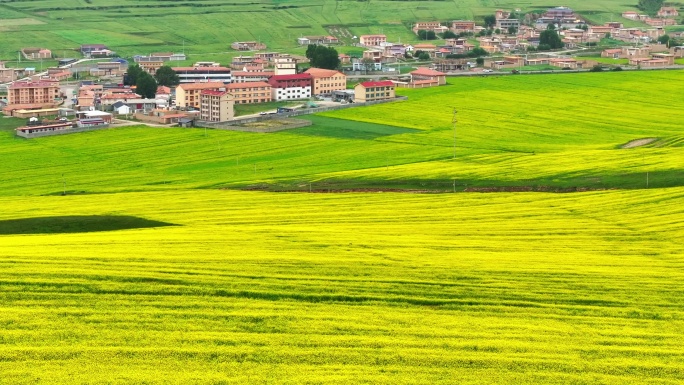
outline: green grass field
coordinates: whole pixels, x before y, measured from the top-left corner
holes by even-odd
[[[0,384],[599,384],[680,384],[684,379],[684,306],[682,299],[684,224],[683,110],[675,106],[684,98],[684,71],[625,71],[621,72],[455,78],[441,88],[400,91],[409,101],[336,111],[312,117],[313,126],[270,134],[194,129],[130,127],[27,140],[14,137],[11,129],[24,121],[0,117]],[[647,137],[654,140],[637,148],[621,148],[626,143]],[[452,121],[454,107],[458,110],[455,160]]]
[[[191,59],[224,60],[235,54],[228,48],[233,41],[260,40],[274,50],[295,49],[297,38],[304,35],[336,34],[347,44],[352,43],[351,36],[369,33],[386,33],[391,41],[416,42],[416,36],[409,30],[412,23],[422,20],[481,19],[498,8],[511,9],[522,7],[526,12],[555,6],[539,0],[523,4],[511,2],[487,2],[472,0],[458,2],[444,1],[400,1],[378,0],[367,1],[307,0],[236,0],[228,3],[216,0],[205,0],[188,2],[123,0],[114,4],[104,0],[70,1],[44,0],[36,1],[16,0],[0,3],[0,29],[4,43],[0,47],[0,59],[13,60],[18,50],[27,45],[51,48],[57,55],[74,56],[74,51],[80,44],[103,43],[124,56],[160,51],[186,51]],[[592,2],[574,0],[563,3],[595,21],[621,20],[621,11],[634,8],[615,0],[603,0]]]

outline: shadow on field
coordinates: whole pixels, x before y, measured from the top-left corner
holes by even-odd
[[[35,234],[81,233],[110,231],[130,229],[177,226],[174,224],[146,219],[132,216],[116,216],[101,215],[97,216],[60,216],[48,217],[26,218],[6,220],[0,220],[0,235]]]

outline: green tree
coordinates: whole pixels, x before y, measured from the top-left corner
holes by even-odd
[[[340,62],[339,55],[335,48],[318,45],[309,45],[307,48],[306,55],[310,62],[311,67],[321,68],[328,69],[336,69],[340,67]]]
[[[137,64],[132,64],[134,65],[129,65],[128,69],[124,78],[124,84],[130,86],[135,85],[137,84],[137,80],[142,73],[144,73],[144,72],[141,67]]]
[[[664,0],[639,0],[637,7],[641,10],[651,15],[655,15],[659,9],[663,6]]]
[[[430,60],[430,54],[427,52],[422,52],[418,55],[418,59],[424,61]]]
[[[167,66],[161,66],[157,71],[154,76],[159,86],[176,87],[180,82],[179,76],[171,67]]]
[[[157,83],[153,76],[146,72],[142,72],[137,78],[136,87],[136,92],[140,95],[145,98],[154,98],[156,94],[157,88]]]
[[[484,64],[484,58],[480,57],[476,58],[476,64],[479,66],[483,66]]]
[[[445,39],[457,38],[457,36],[454,32],[450,31],[447,31],[442,34],[442,38]]]
[[[545,45],[549,47],[549,49],[558,49],[563,47],[564,45],[559,35],[555,30],[548,29],[541,32],[540,37],[540,46]]]
[[[466,54],[470,57],[477,57],[488,56],[488,52],[482,48],[481,47],[478,47],[474,48]]]
[[[508,33],[509,35],[513,35],[517,33],[517,28],[512,26],[508,28]]]
[[[657,41],[662,44],[668,45],[668,44],[670,41],[670,36],[666,34],[665,35],[658,37]]]
[[[419,30],[418,33],[418,37],[422,40],[434,40],[436,39],[436,35],[434,31]]]
[[[496,17],[493,15],[489,15],[484,17],[484,26],[487,28],[493,28],[496,24]]]

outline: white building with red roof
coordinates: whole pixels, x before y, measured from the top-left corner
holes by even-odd
[[[272,97],[274,101],[304,99],[312,97],[312,76],[307,73],[300,73],[302,74],[284,75],[275,75],[268,79],[268,83],[271,85]]]

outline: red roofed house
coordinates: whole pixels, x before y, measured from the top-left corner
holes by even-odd
[[[268,81],[272,88],[272,99],[276,101],[285,100],[301,99],[310,98],[312,95],[312,76],[307,73],[300,73],[302,74],[286,75],[273,75]]]
[[[412,82],[425,80],[436,81],[438,85],[442,85],[446,84],[446,74],[442,72],[437,71],[424,67],[420,67],[414,71],[410,73]]]
[[[200,110],[200,119],[205,121],[216,122],[223,122],[234,118],[234,96],[230,94],[227,89],[223,88],[218,90],[203,90],[200,95],[201,99]]]
[[[369,81],[367,82],[363,82],[358,84],[354,87],[355,101],[359,103],[366,102],[391,99],[395,98],[395,84],[391,81]]]
[[[309,68],[305,73],[311,74],[312,80],[312,95],[331,94],[333,91],[346,90],[346,75],[338,71],[316,68]]]

